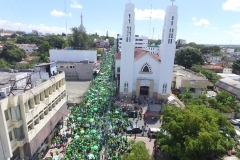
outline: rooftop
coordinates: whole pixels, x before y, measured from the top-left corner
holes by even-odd
[[[231,73],[216,73],[223,78],[228,78],[236,80],[239,80],[240,79],[240,75],[235,74]]]
[[[205,65],[203,66],[202,67],[202,68],[212,70],[223,70],[223,67],[220,65]]]
[[[187,69],[181,69],[179,70],[178,70],[174,73],[178,76],[181,76],[187,79],[196,80],[206,80],[208,79],[204,76],[200,75],[199,74]]]
[[[43,63],[35,65],[35,67],[45,66],[50,65],[55,63],[57,62],[51,62],[47,63]]]
[[[134,57],[135,60],[141,57],[147,53],[149,52],[146,51],[141,49],[135,48]],[[115,56],[115,60],[120,60],[121,58],[121,54],[122,53],[118,52],[116,54],[115,52],[114,58]],[[152,57],[158,60],[159,60],[159,55],[157,54],[150,54]]]
[[[240,93],[240,82],[229,78],[227,76],[226,78],[220,79],[220,80],[216,82],[215,86],[216,86],[220,88],[225,90],[226,91],[230,92],[230,93],[235,95],[239,97]]]

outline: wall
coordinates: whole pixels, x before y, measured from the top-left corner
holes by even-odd
[[[118,59],[116,60],[115,61],[115,78],[117,78],[117,74],[119,74],[120,74],[120,72],[118,73],[117,70],[117,69],[119,66],[121,71],[120,62],[120,60]]]
[[[57,71],[56,63],[52,63],[51,65],[50,63],[50,71],[53,76],[55,72],[56,75]]]
[[[20,80],[20,81],[17,82],[15,86],[17,87],[21,87],[25,85],[27,80],[28,79],[25,79],[21,80],[20,79],[27,77],[27,73],[22,73],[18,75],[16,75],[14,79],[16,80]]]
[[[194,84],[190,84],[190,81],[195,79],[185,79],[185,77],[181,76],[177,76],[176,79],[176,88],[182,88],[180,87],[189,88],[206,88],[208,84],[208,80],[195,80],[195,83]]]
[[[91,80],[93,77],[93,65],[91,64],[76,64],[75,68],[76,68],[77,73],[79,81],[80,80]]]
[[[157,92],[158,90],[158,86],[159,78],[158,80],[159,74],[160,62],[158,61],[149,54],[145,54],[144,56],[139,59],[135,61],[134,66],[134,73],[133,79],[134,77],[133,84],[133,91],[136,91],[136,85],[137,79],[141,77],[142,78],[150,79],[154,80],[154,87],[153,91],[149,91],[152,92]],[[142,67],[147,61],[151,68],[151,73],[147,73],[141,72]]]
[[[97,59],[97,51],[95,50],[51,50],[49,51],[50,55],[50,61],[53,62],[53,61],[58,62],[79,62],[84,60],[85,59],[89,59],[87,60],[95,62]]]

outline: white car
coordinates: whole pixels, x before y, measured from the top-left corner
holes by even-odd
[[[240,119],[231,119],[230,122],[235,125],[239,125],[240,123]]]

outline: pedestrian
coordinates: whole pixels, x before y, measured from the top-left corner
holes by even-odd
[[[53,151],[51,149],[50,152],[51,157],[53,157]]]
[[[65,149],[65,145],[66,144],[62,143],[62,148],[64,152]]]
[[[150,133],[150,140],[149,143],[152,139],[152,133]]]
[[[136,139],[136,132],[135,135],[134,139]]]
[[[146,127],[146,122],[144,122],[144,126]]]

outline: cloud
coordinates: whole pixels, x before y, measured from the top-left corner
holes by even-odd
[[[151,18],[152,20],[159,19],[163,20],[165,16],[165,12],[164,10],[156,9],[157,10],[153,9],[152,10],[150,9],[145,9],[143,10],[135,8],[135,19],[138,20],[149,20],[151,16]]]
[[[1,28],[7,29],[15,31],[19,30],[24,31],[28,33],[32,31],[33,30],[37,30],[38,32],[47,33],[53,33],[57,34],[66,33],[66,29],[64,28],[52,26],[47,26],[43,24],[35,25],[37,24],[24,24],[17,22],[18,23],[14,23],[4,20],[0,20],[0,24]],[[71,33],[69,29],[68,32],[69,33]]]
[[[194,32],[193,35],[198,36],[201,34]]]
[[[51,15],[55,17],[69,16],[72,16],[72,13],[65,14],[65,13],[61,11],[54,10],[50,12]]]
[[[195,21],[196,19],[196,17],[193,17],[192,20]]]
[[[210,22],[208,20],[204,19],[200,19],[199,21],[194,22],[194,25],[197,26],[206,26],[210,25]]]
[[[230,26],[235,29],[240,29],[240,24],[236,24],[234,25]]]
[[[222,3],[222,8],[227,11],[229,10],[232,11],[240,11],[240,1],[238,0],[227,0],[226,2]]]
[[[75,8],[79,9],[83,8],[82,5],[79,4],[77,0],[70,0],[72,1],[72,5],[71,3],[70,6],[71,8]]]

